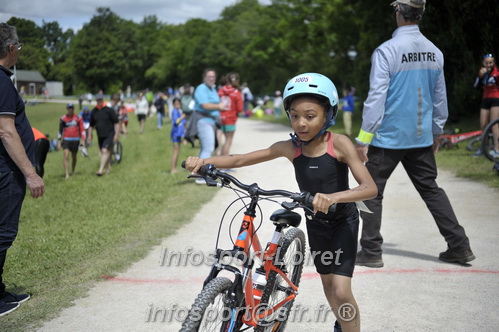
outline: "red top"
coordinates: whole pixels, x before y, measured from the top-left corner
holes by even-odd
[[[83,120],[75,114],[72,116],[70,116],[66,115],[62,116],[60,120],[59,133],[59,138],[62,138],[64,140],[78,140],[82,137],[83,141],[86,137],[86,133],[84,127]]]
[[[237,119],[237,113],[242,112],[243,110],[243,100],[241,92],[237,89],[230,85],[224,85],[218,92],[221,99],[226,105],[225,109],[221,110],[221,116],[222,124],[227,125],[232,125],[236,123]]]
[[[484,86],[483,97],[483,99],[488,98],[499,98],[499,73],[498,69],[495,65],[492,71],[489,75],[489,73],[482,75],[479,74],[478,76]]]

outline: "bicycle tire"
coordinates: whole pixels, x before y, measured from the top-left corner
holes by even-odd
[[[482,144],[482,140],[481,136],[478,136],[469,141],[466,148],[467,148],[468,151],[474,152],[478,151],[481,148]]]
[[[229,313],[225,304],[225,298],[229,289],[232,285],[232,281],[225,277],[217,277],[208,283],[203,289],[197,297],[194,303],[188,313],[179,332],[214,332],[225,331],[228,327],[230,316],[222,316]],[[236,325],[234,331],[238,331],[243,323],[240,317]],[[216,317],[209,317],[210,313],[214,313]]]
[[[482,150],[485,156],[490,160],[494,162],[498,162],[499,161],[499,157],[497,156],[493,156],[491,153],[492,150],[494,150],[494,139],[492,130],[495,126],[499,126],[499,118],[497,118],[489,123],[484,130],[482,134]]]
[[[298,286],[300,281],[304,262],[306,241],[304,232],[296,227],[286,232],[283,236],[278,254],[278,260],[285,263],[283,272],[285,272],[294,285]],[[266,287],[262,295],[260,308],[265,308],[266,305],[272,306],[283,300],[290,294],[289,287],[276,271],[270,271]],[[288,318],[289,313],[294,303],[294,299],[278,309],[278,317],[272,318],[272,321],[265,320],[258,323],[254,330],[256,332],[266,332],[270,331],[275,332],[284,331]]]
[[[119,141],[114,144],[113,149],[111,156],[111,163],[114,164],[118,164],[121,162],[123,154],[123,146],[121,142]]]

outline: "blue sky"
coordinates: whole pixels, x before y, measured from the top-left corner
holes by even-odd
[[[96,14],[97,7],[108,7],[120,17],[138,22],[142,21],[145,16],[156,15],[161,22],[171,24],[181,24],[191,18],[201,18],[212,21],[218,18],[222,10],[227,6],[235,4],[238,0],[87,0],[83,1],[67,0],[0,0],[0,22],[4,22],[13,16],[31,20],[41,26],[43,21],[48,22],[57,21],[64,31],[69,28],[78,30]],[[270,4],[272,0],[258,0],[262,4]]]

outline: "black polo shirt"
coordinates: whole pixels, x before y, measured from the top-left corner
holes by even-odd
[[[119,122],[118,118],[115,111],[111,107],[105,106],[99,109],[98,106],[92,110],[90,120],[90,126],[95,127],[98,137],[107,137],[115,135],[114,125]]]
[[[25,105],[22,99],[10,78],[13,74],[10,70],[0,65],[0,115],[11,115],[15,117],[15,126],[28,157],[32,164],[34,164],[34,137],[31,126],[25,112]],[[9,171],[17,171],[20,170],[8,154],[1,140],[0,141],[0,172]]]

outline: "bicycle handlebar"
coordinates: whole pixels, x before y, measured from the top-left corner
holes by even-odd
[[[296,193],[284,190],[265,190],[260,188],[256,183],[249,185],[243,183],[233,176],[219,170],[212,164],[205,164],[198,170],[198,174],[203,177],[207,177],[213,179],[213,180],[220,179],[223,184],[227,184],[232,183],[241,189],[247,191],[250,195],[269,196],[282,196],[290,198],[295,202],[300,203],[306,206],[312,206],[313,204],[314,196],[307,192]],[[334,212],[336,209],[336,204],[334,204],[329,207],[329,212]],[[184,169],[186,165],[184,160],[181,165]]]

